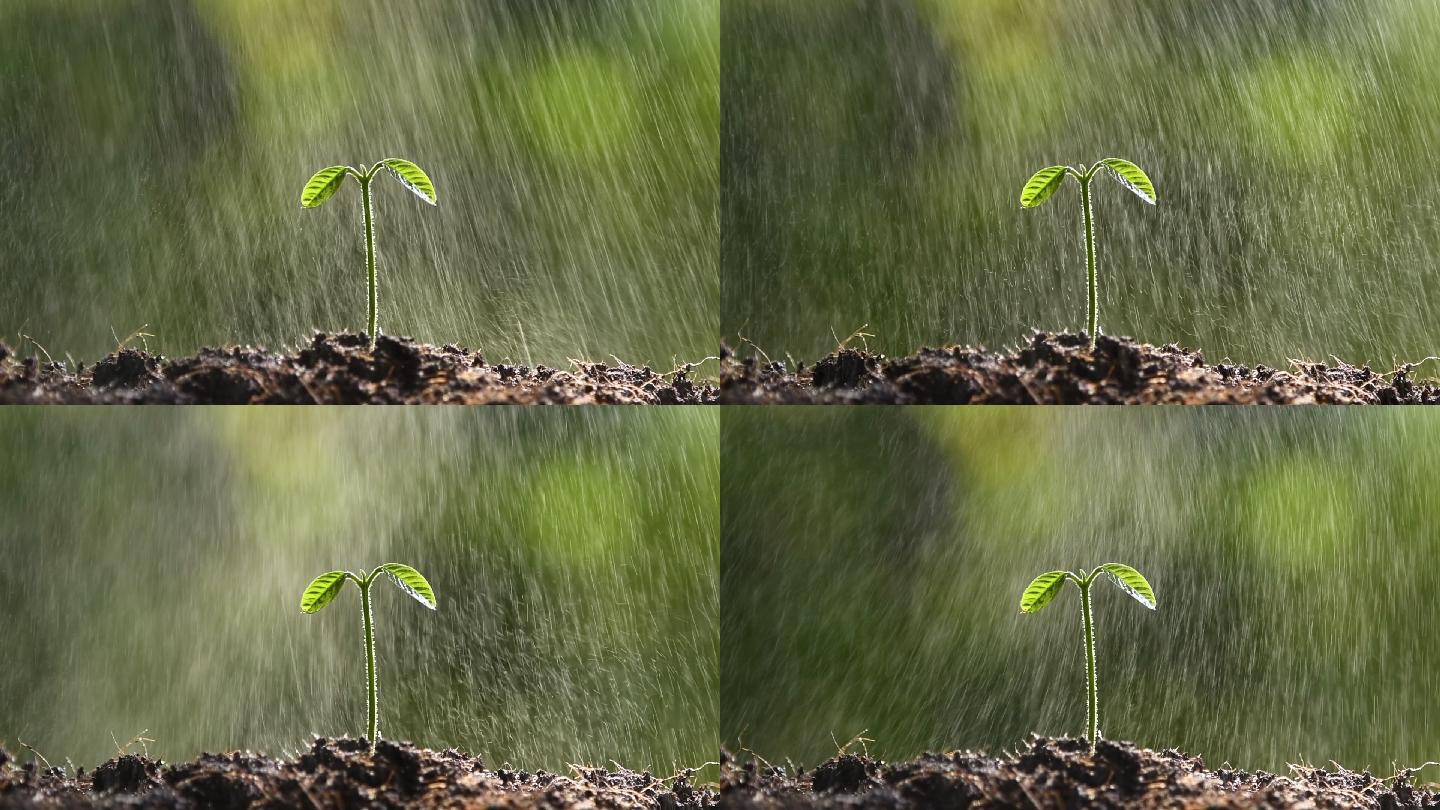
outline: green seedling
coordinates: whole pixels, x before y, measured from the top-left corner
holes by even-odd
[[[1149,204],[1156,204],[1155,190],[1147,174],[1131,161],[1118,158],[1106,158],[1087,168],[1083,164],[1077,168],[1061,165],[1047,167],[1036,172],[1023,186],[1020,198],[1022,209],[1036,208],[1049,199],[1060,186],[1067,175],[1075,177],[1080,184],[1087,264],[1088,312],[1088,331],[1090,347],[1094,348],[1098,332],[1098,285],[1094,222],[1090,183],[1102,168],[1109,169],[1119,182]]]
[[[348,571],[331,571],[314,578],[304,591],[300,606],[303,613],[310,614],[318,612],[336,598],[346,581],[354,581],[360,589],[366,660],[368,725],[367,738],[373,751],[378,738],[378,685],[371,597],[371,587],[383,572],[401,589],[431,610],[436,610],[436,599],[429,583],[416,569],[400,563],[386,563],[363,575],[357,575]]]
[[[437,199],[433,184],[427,174],[414,163],[404,159],[387,158],[368,168],[362,163],[359,169],[344,165],[330,166],[315,173],[303,187],[301,202],[303,208],[317,208],[331,198],[343,183],[346,176],[354,176],[361,186],[364,231],[366,250],[368,290],[368,320],[367,333],[373,349],[378,331],[377,319],[378,315],[377,270],[371,183],[382,167],[387,169],[406,187],[427,203],[436,205]]]
[[[1116,563],[1106,563],[1088,572],[1082,569],[1078,572],[1060,570],[1043,573],[1032,580],[1022,594],[1020,608],[1022,613],[1037,613],[1058,596],[1066,581],[1073,581],[1080,589],[1087,672],[1087,738],[1093,746],[1100,736],[1098,721],[1099,714],[1094,625],[1090,588],[1103,572],[1124,591],[1150,610],[1156,609],[1156,598],[1148,581],[1135,569],[1127,565]]]

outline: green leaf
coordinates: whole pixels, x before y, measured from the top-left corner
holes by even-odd
[[[433,184],[427,174],[415,164],[407,160],[396,158],[389,158],[381,161],[405,186],[422,199],[433,206],[438,202]]]
[[[430,609],[436,610],[436,598],[428,581],[415,569],[407,565],[396,563],[387,563],[379,566],[401,589]]]
[[[1100,162],[1111,170],[1119,182],[1146,202],[1152,205],[1156,205],[1156,197],[1155,190],[1151,181],[1143,170],[1135,164],[1127,160],[1116,158],[1106,158]]]
[[[304,186],[301,198],[302,208],[315,208],[320,206],[336,193],[342,184],[348,172],[346,166],[332,166],[317,171]]]
[[[1049,199],[1062,184],[1067,170],[1067,166],[1052,166],[1037,171],[1023,186],[1020,200],[1022,208],[1032,208],[1037,207]]]
[[[1116,563],[1106,563],[1099,568],[1106,572],[1115,582],[1119,587],[1146,607],[1152,610],[1157,608],[1156,598],[1152,588],[1144,576],[1135,569],[1127,565]]]
[[[1020,607],[1022,613],[1037,613],[1052,601],[1062,589],[1068,575],[1067,571],[1050,571],[1035,577],[1023,592]]]
[[[331,571],[318,576],[308,585],[303,594],[300,607],[303,612],[309,614],[315,613],[327,606],[340,592],[347,578],[347,571]]]

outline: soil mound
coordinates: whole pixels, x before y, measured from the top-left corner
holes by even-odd
[[[572,776],[512,770],[487,771],[480,759],[452,750],[438,752],[383,740],[372,755],[364,740],[318,738],[309,751],[289,761],[248,753],[206,754],[188,763],[166,764],[136,755],[124,755],[70,779],[58,770],[18,765],[0,750],[0,808],[130,808],[174,810],[197,808],[335,808],[358,807],[397,808],[612,808],[616,810],[700,810],[717,806],[716,791],[690,784],[693,771],[662,780],[648,773],[576,767]]]
[[[486,363],[481,354],[452,345],[438,347],[403,338],[381,336],[372,350],[363,334],[316,334],[308,347],[287,355],[248,347],[205,349],[191,357],[168,359],[128,347],[108,356],[89,368],[68,369],[62,364],[18,358],[0,343],[0,404],[408,404],[705,404],[717,401],[717,387],[692,380],[692,366],[661,374],[649,368],[574,361],[574,370]]]
[[[1293,766],[1289,776],[1229,769],[1208,770],[1201,759],[1172,750],[1156,752],[1123,742],[1101,740],[1092,752],[1085,740],[1036,737],[1015,754],[998,757],[969,752],[926,754],[909,762],[885,763],[854,754],[839,755],[809,772],[790,774],[753,758],[739,763],[725,756],[722,767],[721,805],[729,810],[792,810],[826,808],[904,810],[926,808],[1109,808],[1185,810],[1203,808],[1333,808],[1337,810],[1416,810],[1440,808],[1440,793],[1414,786],[1415,771],[1404,770],[1384,780],[1367,773]]]
[[[1085,335],[1035,333],[1026,346],[1006,353],[968,347],[924,348],[911,356],[891,358],[852,348],[841,348],[808,368],[803,364],[792,374],[783,363],[736,357],[728,348],[721,348],[721,403],[730,404],[1440,404],[1440,386],[1412,380],[1413,365],[1382,374],[1367,368],[1295,361],[1291,371],[1226,364],[1207,365],[1202,354],[1173,344],[1159,347],[1120,337],[1102,336],[1092,350]]]

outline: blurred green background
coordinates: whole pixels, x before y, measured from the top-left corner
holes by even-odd
[[[0,238],[7,250],[0,281],[0,337],[13,343],[28,334],[57,358],[94,359],[145,323],[151,348],[174,354],[226,343],[290,345],[308,340],[310,330],[364,329],[366,292],[358,190],[350,186],[319,210],[301,211],[298,194],[318,167],[398,156],[413,159],[434,178],[440,205],[431,209],[387,177],[375,190],[382,332],[478,347],[492,357],[562,366],[571,357],[663,363],[713,354],[718,328],[719,0],[421,0],[399,3],[382,0],[8,0],[0,5],[0,164]]]
[[[1103,332],[1200,347],[1211,358],[1284,366],[1288,357],[1388,364],[1437,354],[1435,257],[1440,254],[1440,198],[1422,178],[1440,144],[1439,4],[1409,0],[1026,0],[725,0],[722,15],[722,331],[733,344],[742,334],[773,357],[815,358],[866,322],[870,348],[894,354],[951,342],[1014,346],[1034,329],[1082,331],[1085,323],[1085,276],[1078,189],[1072,182],[1041,209],[1021,212],[1018,192],[1033,170],[1056,163],[1087,164],[1111,155],[1132,159],[1148,171],[1158,189],[1159,207],[1147,206],[1108,178],[1096,190]]]
[[[1096,592],[1101,728],[1105,736],[1203,755],[1209,763],[1284,771],[1287,762],[1372,767],[1378,774],[1440,758],[1440,648],[1435,639],[1440,579],[1434,521],[1440,510],[1440,422],[1415,410],[946,409],[769,409],[729,409],[722,424],[721,737],[732,750],[743,745],[772,761],[813,765],[864,729],[873,755],[899,759],[927,750],[1012,749],[1029,733],[1081,735],[1085,724],[1084,665],[1077,593],[1071,588],[1037,616],[1018,613],[1020,591],[1041,571],[1127,561],[1147,575],[1158,593],[1159,611],[1151,613],[1108,584]]]
[[[357,593],[349,590],[318,615],[301,615],[298,600],[311,576],[398,560],[416,566],[434,585],[440,606],[433,614],[387,584],[375,596],[383,737],[480,753],[488,763],[565,772],[569,763],[622,764],[666,775],[716,759],[718,717],[718,412],[714,410],[406,410],[306,409],[264,412],[240,408],[171,411],[10,409],[0,415],[0,610],[0,743],[24,759],[26,742],[55,764],[96,765],[144,730],[151,754],[173,759],[248,746],[276,754],[308,747],[308,735],[362,735],[365,721],[364,660]]]

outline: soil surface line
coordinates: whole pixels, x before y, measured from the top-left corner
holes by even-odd
[[[709,404],[718,401],[718,387],[692,379],[693,365],[662,373],[647,367],[574,361],[574,370],[486,363],[481,353],[450,345],[439,347],[397,337],[381,336],[372,350],[363,334],[316,334],[307,347],[291,354],[246,347],[204,349],[194,356],[172,359],[131,348],[121,349],[89,367],[67,368],[64,364],[20,357],[0,342],[0,404]]]
[[[119,756],[90,771],[68,776],[54,768],[18,763],[0,748],[0,808],[130,808],[176,810],[207,808],[517,808],[607,808],[615,810],[702,810],[716,806],[718,798],[713,788],[692,786],[693,770],[664,778],[622,769],[575,767],[571,775],[503,769],[487,771],[481,759],[452,750],[439,752],[382,740],[372,755],[365,740],[318,738],[309,751],[289,760],[249,753],[205,754],[189,762],[169,764],[131,753]]]
[[[924,348],[910,356],[893,358],[849,347],[839,349],[809,367],[802,363],[793,373],[782,363],[755,356],[740,358],[726,346],[721,351],[721,402],[725,404],[1440,404],[1440,386],[1412,379],[1413,365],[1380,374],[1367,367],[1294,361],[1291,371],[1226,364],[1208,365],[1201,353],[1172,344],[1159,347],[1122,337],[1101,336],[1092,350],[1085,335],[1036,333],[1024,347],[1005,352],[970,347]]]
[[[1416,771],[1405,770],[1383,779],[1367,773],[1293,766],[1289,776],[1227,768],[1208,769],[1201,759],[1172,750],[1157,752],[1119,741],[1101,740],[1092,751],[1084,739],[1031,737],[1016,753],[996,757],[974,752],[928,753],[910,761],[889,763],[854,754],[841,754],[810,770],[789,774],[756,757],[741,761],[722,756],[721,807],[731,810],[808,810],[815,808],[858,810],[900,810],[984,808],[1109,808],[1187,810],[1203,808],[1332,808],[1336,810],[1432,810],[1440,807],[1440,792],[1415,786]]]

